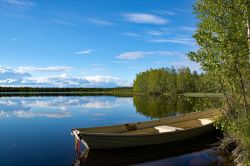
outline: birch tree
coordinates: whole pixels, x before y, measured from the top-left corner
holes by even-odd
[[[249,94],[249,60],[250,54],[249,37],[249,0],[198,0],[194,6],[195,13],[199,21],[196,32],[194,36],[199,47],[196,52],[190,52],[188,55],[190,59],[199,63],[205,71],[214,72],[219,80],[227,98],[229,107],[231,111],[240,110],[247,116],[248,104],[247,102]]]

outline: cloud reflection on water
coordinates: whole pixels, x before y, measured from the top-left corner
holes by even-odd
[[[106,113],[102,112],[96,112],[104,109],[106,110],[114,108],[132,101],[131,98],[127,98],[105,97],[91,97],[86,97],[5,97],[1,98],[0,103],[0,119],[13,117],[20,118],[32,118],[36,117],[57,118],[65,118],[73,116],[72,114],[76,110],[79,112],[92,113],[91,117],[103,117],[107,115]]]

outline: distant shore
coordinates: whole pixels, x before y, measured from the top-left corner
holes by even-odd
[[[0,97],[4,97],[19,96],[53,96],[109,96],[126,97],[132,97],[134,95],[140,95],[140,93],[130,92],[114,92],[106,91],[108,92],[101,91],[99,92],[0,92]]]
[[[17,96],[108,96],[127,97],[131,97],[135,95],[145,95],[145,93],[130,91],[126,90],[128,91],[67,91],[69,92],[65,91],[41,91],[3,91],[5,92],[0,91],[0,97]],[[203,93],[197,92],[195,93],[188,93],[176,94],[177,96],[194,97],[223,97],[223,94],[221,93]],[[169,96],[171,94],[165,93],[161,95],[165,95]]]

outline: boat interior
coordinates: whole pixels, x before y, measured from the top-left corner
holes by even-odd
[[[218,114],[218,111],[204,111],[202,112],[198,112],[190,113],[173,117],[164,118],[162,119],[145,122],[141,122],[125,124],[120,125],[108,126],[100,127],[88,128],[84,128],[76,129],[81,133],[96,133],[115,134],[123,134],[127,135],[132,134],[153,134],[169,132],[179,131],[191,128],[199,127],[205,125],[207,125],[213,122],[213,120],[214,116]]]

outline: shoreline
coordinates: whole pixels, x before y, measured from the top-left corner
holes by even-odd
[[[127,91],[70,91],[66,92],[60,91],[43,91],[45,92],[37,91],[22,91],[24,92],[16,91],[7,91],[1,92],[0,90],[0,96],[3,95],[92,95],[105,95],[105,94],[109,95],[114,94],[129,95],[133,96],[134,95],[145,95],[145,93],[141,92]],[[179,96],[192,97],[223,97],[223,94],[219,93],[208,93],[196,92],[194,93],[183,93],[177,94],[179,93],[175,94]],[[157,94],[160,95],[164,95],[169,96],[169,94],[168,93],[164,93],[162,94]],[[151,94],[146,94],[148,95],[150,95]],[[153,95],[152,93],[151,95]]]
[[[31,96],[98,96],[109,96],[126,97],[133,97],[135,95],[142,95],[142,93],[134,92],[116,92],[108,91],[110,92],[98,91],[100,92],[96,91],[98,92],[0,92],[0,97],[4,97],[19,96],[28,96],[26,97]]]

